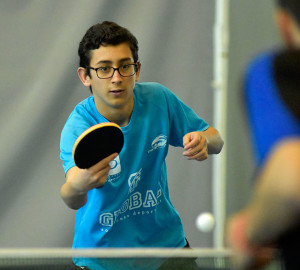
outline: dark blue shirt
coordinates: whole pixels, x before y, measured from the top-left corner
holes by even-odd
[[[245,102],[246,108],[255,156],[257,165],[260,166],[264,161],[273,146],[282,140],[291,137],[295,137],[300,135],[300,126],[296,119],[282,99],[279,92],[274,79],[273,62],[277,52],[266,52],[259,55],[248,65],[245,76],[244,87]]]

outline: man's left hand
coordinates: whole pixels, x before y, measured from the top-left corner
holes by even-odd
[[[207,159],[208,157],[208,150],[207,139],[204,134],[200,131],[196,131],[196,132],[187,133],[183,138],[183,142],[184,150],[183,155],[187,157],[187,159],[191,160],[195,160],[202,161]]]

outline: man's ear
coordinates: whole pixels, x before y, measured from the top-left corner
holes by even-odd
[[[292,31],[293,24],[293,20],[291,16],[286,11],[282,9],[278,9],[275,14],[274,16],[275,22],[279,31],[280,34],[285,44],[289,47],[293,47],[294,45],[294,41]]]
[[[137,82],[139,78],[141,69],[141,62],[137,62],[137,69],[136,73],[135,77],[136,75],[135,81]]]
[[[77,71],[79,77],[82,82],[85,86],[89,87],[91,86],[90,77],[91,76],[87,75],[86,69],[82,67],[79,67]]]

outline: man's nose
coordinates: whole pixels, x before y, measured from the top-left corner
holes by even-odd
[[[117,82],[122,80],[122,76],[120,74],[119,69],[115,69],[113,75],[111,79],[112,81]]]

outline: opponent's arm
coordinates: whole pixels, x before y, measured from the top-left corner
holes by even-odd
[[[67,172],[66,177],[66,181],[62,187],[60,192],[61,196],[65,202],[70,208],[74,209],[78,209],[84,205],[87,201],[88,195],[87,196],[89,190],[100,187],[104,185],[108,176],[109,171],[111,168],[109,164],[117,155],[117,153],[115,153],[102,160],[93,166],[88,169],[81,169],[77,167],[73,167]]]
[[[266,163],[259,178],[254,194],[253,198],[248,208],[249,218],[249,222],[247,226],[247,237],[252,244],[259,245],[275,239],[284,232],[293,226],[299,220],[300,214],[300,139],[295,140],[289,140],[277,146],[271,154]]]
[[[252,265],[263,264],[272,258],[272,249],[267,249],[270,245],[275,244],[279,237],[299,222],[300,212],[300,140],[298,139],[284,142],[277,146],[270,155],[259,175],[257,185],[254,191],[253,197],[249,205],[245,208],[231,217],[228,222],[227,239],[230,245],[237,253],[237,263],[241,266]],[[263,253],[268,256],[263,257]]]
[[[204,131],[197,131],[186,134],[183,138],[183,145],[185,150],[182,154],[189,159],[194,159],[200,161],[207,159],[208,154],[216,154],[220,153],[224,143],[219,133],[216,129],[210,127]]]

